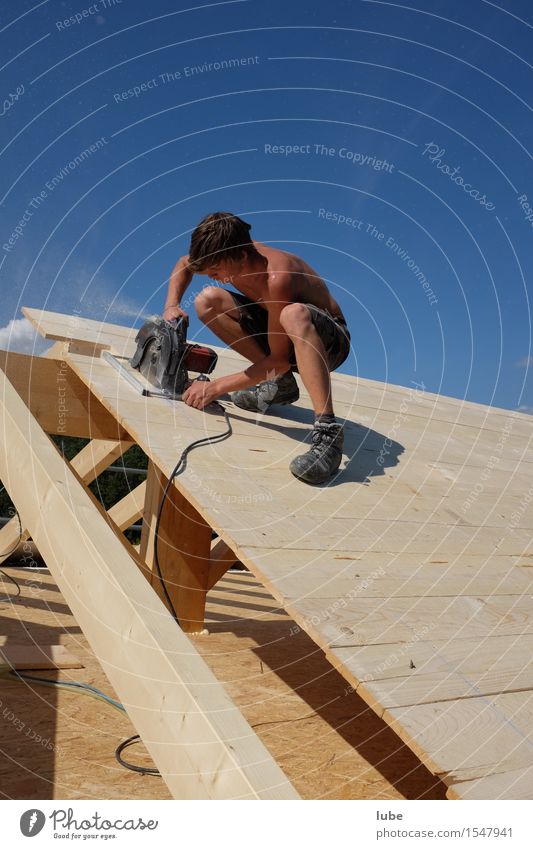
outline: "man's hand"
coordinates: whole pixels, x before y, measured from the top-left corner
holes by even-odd
[[[178,305],[172,305],[164,309],[163,315],[163,319],[170,322],[182,316],[188,318],[187,313]]]
[[[188,405],[200,410],[217,399],[221,394],[217,389],[215,381],[201,380],[194,380],[182,395],[182,400]]]

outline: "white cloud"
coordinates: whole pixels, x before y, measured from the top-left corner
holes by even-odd
[[[37,333],[30,322],[25,318],[11,319],[5,327],[0,328],[0,349],[21,353],[39,355],[50,346],[50,342],[41,338]]]
[[[533,356],[528,356],[521,359],[515,363],[515,367],[522,367],[527,368],[525,367],[533,366]]]

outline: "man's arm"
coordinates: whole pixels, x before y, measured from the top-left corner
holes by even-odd
[[[182,256],[178,261],[174,267],[170,277],[167,296],[165,303],[163,314],[163,318],[168,321],[187,314],[181,308],[180,304],[183,296],[193,277],[193,274],[188,267],[189,256]]]

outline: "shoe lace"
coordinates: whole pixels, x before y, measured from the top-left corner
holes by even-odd
[[[273,380],[267,380],[257,385],[256,390],[258,395],[264,399],[271,402],[277,393],[278,389],[277,383]]]
[[[325,443],[325,447],[328,447],[336,435],[328,429],[330,428],[319,427],[321,428],[315,427],[312,432],[311,439],[312,437],[312,445],[310,449],[313,453],[317,454],[321,453],[321,449],[322,443]]]

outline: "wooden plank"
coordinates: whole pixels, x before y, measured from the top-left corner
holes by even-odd
[[[22,535],[18,519],[15,515],[0,530],[0,564],[9,558],[21,544],[25,543],[29,538],[29,533],[22,527]]]
[[[509,693],[491,697],[470,698],[447,702],[396,708],[384,712],[384,718],[398,734],[433,772],[450,785],[480,777],[533,766],[533,740],[531,736],[533,717],[533,690],[519,693]]]
[[[123,439],[128,437],[116,421],[96,398],[91,398],[91,393],[85,383],[81,381],[65,363],[45,357],[35,357],[0,350],[0,368],[5,373],[24,402],[43,429],[48,433],[99,439]]]
[[[68,342],[90,343],[97,349],[110,350],[119,355],[132,353],[135,348],[134,340],[137,330],[123,326],[85,318],[77,315],[67,315],[38,309],[23,307],[22,312],[43,338]]]
[[[312,517],[317,527],[329,524],[329,520],[343,521],[345,526],[350,521],[364,525],[368,522],[408,523],[413,527],[424,525],[450,527],[457,527],[475,533],[480,528],[486,528],[492,533],[510,537],[519,532],[523,538],[533,530],[533,506],[522,505],[518,498],[494,499],[492,507],[488,507],[486,499],[473,506],[472,510],[461,516],[461,505],[451,497],[422,495],[415,500],[412,493],[392,486],[373,489],[371,493],[364,493],[356,500],[332,498],[329,505],[326,499],[301,499],[298,504],[292,480],[283,485],[279,472],[275,477],[270,470],[258,469],[255,475],[261,479],[256,483],[252,481],[243,492],[248,496],[235,501],[244,519],[244,512],[249,513],[249,525],[253,524],[250,515],[256,511],[259,504],[264,503],[270,515],[287,516],[292,520],[304,522]],[[214,462],[212,478],[217,483],[212,495],[213,507],[219,502],[231,502],[234,482],[226,480]],[[207,476],[207,470],[202,468],[198,460],[196,474]]]
[[[402,459],[400,467],[391,467],[383,470],[383,474],[371,478],[373,486],[381,486],[391,477],[400,477],[413,488],[413,492],[420,492],[422,487],[429,487],[444,493],[452,492],[457,487],[467,489],[471,503],[482,503],[486,494],[485,503],[491,508],[496,500],[503,495],[527,493],[531,477],[528,471],[528,464],[513,464],[512,470],[499,466],[486,473],[477,467],[455,463],[432,460],[425,462],[418,462],[415,451],[409,458]]]
[[[533,664],[522,665],[520,657],[511,670],[494,670],[470,676],[451,670],[444,673],[430,672],[420,675],[415,668],[403,678],[387,679],[363,682],[357,688],[357,692],[380,717],[385,710],[402,706],[419,705],[435,702],[450,702],[476,696],[494,696],[499,694],[523,691],[533,691]]]
[[[482,800],[531,800],[533,793],[533,766],[522,768],[485,776],[469,781],[464,781],[450,786],[447,795],[449,799]]]
[[[148,463],[145,496],[142,517],[143,520],[142,525],[139,554],[142,560],[150,571],[154,569],[154,543],[155,527],[160,503],[163,496],[165,482],[164,475],[150,459]]]
[[[0,477],[8,483],[10,494],[44,557],[63,594],[175,798],[296,798],[296,793],[197,653],[140,573],[137,565],[106,521],[103,509],[65,466],[56,449],[36,423],[7,379],[3,375],[0,387],[1,428],[7,440],[0,445]]]
[[[168,491],[162,511],[158,536],[158,558],[162,579],[160,579],[154,564],[151,574],[151,583],[164,603],[168,603],[162,584],[163,580],[182,629],[187,633],[198,633],[203,630],[206,598],[208,583],[212,531],[210,527],[185,497],[173,485]]]
[[[288,481],[282,486],[278,470],[261,469],[261,478],[254,485],[247,500],[242,499],[242,506],[248,510],[257,509],[258,502],[275,502],[276,510],[289,516],[307,512],[321,520],[334,516],[339,519],[376,519],[390,521],[408,521],[418,523],[459,524],[463,526],[478,527],[485,526],[526,530],[533,530],[533,496],[528,504],[517,494],[507,495],[501,492],[490,493],[490,507],[486,493],[482,501],[473,502],[467,511],[462,510],[469,496],[470,489],[440,485],[440,489],[421,486],[416,495],[411,487],[402,477],[392,481],[385,487],[376,486],[353,497],[341,497],[341,492],[336,492],[329,501],[317,495],[314,499],[297,500],[298,480]],[[213,475],[217,482],[217,490],[229,498],[232,490],[232,483],[226,479],[225,493],[223,485],[224,477],[213,470]]]
[[[513,677],[523,671],[530,675],[529,667],[533,659],[533,634],[525,634],[501,636],[488,636],[469,640],[466,646],[461,638],[445,640],[432,639],[434,628],[428,627],[424,633],[414,634],[410,641],[376,644],[335,649],[336,665],[343,664],[357,680],[364,683],[387,679],[394,687],[396,682],[391,679],[402,679],[409,675],[416,676],[428,673],[441,676],[442,682],[450,672],[464,676],[465,687],[474,682],[482,681],[485,676],[500,672],[512,682]]]
[[[93,439],[69,462],[71,466],[85,483],[91,482],[106,468],[127,450],[134,443],[124,440],[107,440]],[[26,529],[20,530],[19,521],[15,515],[0,531],[0,563],[7,559],[5,552],[11,552],[19,538],[22,545],[31,536]],[[119,521],[115,521],[118,526],[125,516],[117,505],[113,517],[118,517]],[[124,505],[127,511],[131,508],[130,512],[135,512],[133,498],[128,506]]]
[[[230,567],[239,561],[228,545],[223,540],[219,540],[211,547],[207,581],[207,590],[209,590],[220,580]]]
[[[116,526],[122,531],[127,530],[131,525],[136,523],[143,514],[146,492],[146,482],[144,481],[132,490],[108,510],[108,515],[113,521]]]
[[[327,551],[316,550],[291,550],[289,554],[281,555],[277,548],[244,548],[242,552],[255,562],[269,582],[275,584],[284,601],[314,598],[331,599],[446,596],[459,596],[518,595],[522,593],[533,593],[533,570],[526,565],[529,560],[517,556],[501,555],[458,555],[449,557],[417,556],[408,552],[397,554],[346,551],[341,548]],[[533,567],[533,557],[528,562]]]
[[[479,638],[483,637],[528,634],[533,633],[533,608],[530,597],[501,595],[492,597],[446,597],[371,599],[355,598],[334,600],[304,599],[286,603],[286,608],[318,642],[326,643],[329,648],[386,643],[410,643],[417,634],[427,634],[430,629],[432,639],[439,640]]]
[[[345,453],[352,462],[364,463],[375,477],[385,470],[414,460],[418,466],[431,462],[457,465],[479,470],[477,480],[492,477],[493,470],[509,471],[517,468],[520,463],[533,463],[533,447],[525,437],[497,449],[499,434],[494,434],[494,439],[479,441],[476,445],[471,435],[453,439],[441,427],[438,433],[402,430],[400,440],[391,448],[386,446],[387,434],[368,427],[364,427],[345,419]],[[311,422],[280,419],[274,427],[273,414],[262,420],[244,417],[236,408],[231,408],[236,434],[249,434],[261,439],[285,440],[288,434],[296,433],[303,440],[308,437],[312,426]],[[97,372],[91,373],[91,380],[98,388],[98,394],[105,405],[108,400],[119,411],[122,418],[126,419],[139,414],[139,401],[132,386],[117,386],[117,379],[108,366],[108,373]],[[169,402],[161,399],[150,398],[140,402],[151,421],[164,420],[165,412]],[[300,405],[295,405],[291,410],[292,415],[306,410]],[[205,424],[215,423],[215,414],[204,419]],[[379,466],[382,457],[384,461],[384,469]],[[383,427],[385,423],[380,420],[379,424]],[[489,461],[493,455],[496,459]]]
[[[351,524],[344,519],[334,517],[321,521],[311,515],[295,517],[269,509],[262,508],[261,525],[252,525],[251,520],[252,511],[240,510],[230,525],[238,536],[240,545],[247,548],[278,547],[288,552],[296,549],[314,551],[317,546],[317,538],[321,539],[324,550],[341,549],[348,552],[403,553],[408,552],[417,556],[431,556],[436,560],[459,554],[488,556],[496,551],[502,555],[523,556],[533,553],[533,541],[527,529],[517,529],[513,532],[506,528],[485,526],[473,527],[427,522],[390,522],[372,519],[354,519]],[[213,526],[218,531],[230,510],[225,506],[212,508]]]
[[[0,637],[0,664],[6,664],[14,669],[23,670],[34,669],[61,669],[82,668],[83,664],[62,645],[41,645],[21,643],[16,644],[12,641],[2,642],[6,638]]]
[[[386,384],[373,385],[368,379],[333,374],[332,379],[333,395],[336,409],[339,404],[348,404],[355,410],[364,409],[385,412],[401,413],[410,417],[420,417],[432,422],[441,421],[451,424],[456,423],[478,429],[506,429],[513,433],[531,434],[532,425],[528,415],[512,410],[506,410],[444,396],[427,393],[417,393],[415,389],[404,389]],[[306,400],[307,393],[302,386],[301,395]]]
[[[59,341],[54,341],[51,345],[42,355],[43,358],[48,358],[53,360],[64,361],[65,355],[68,351],[68,343]]]
[[[94,480],[110,465],[132,446],[133,442],[125,440],[101,440],[93,439],[70,461],[72,466],[80,477],[85,482],[90,482]]]

